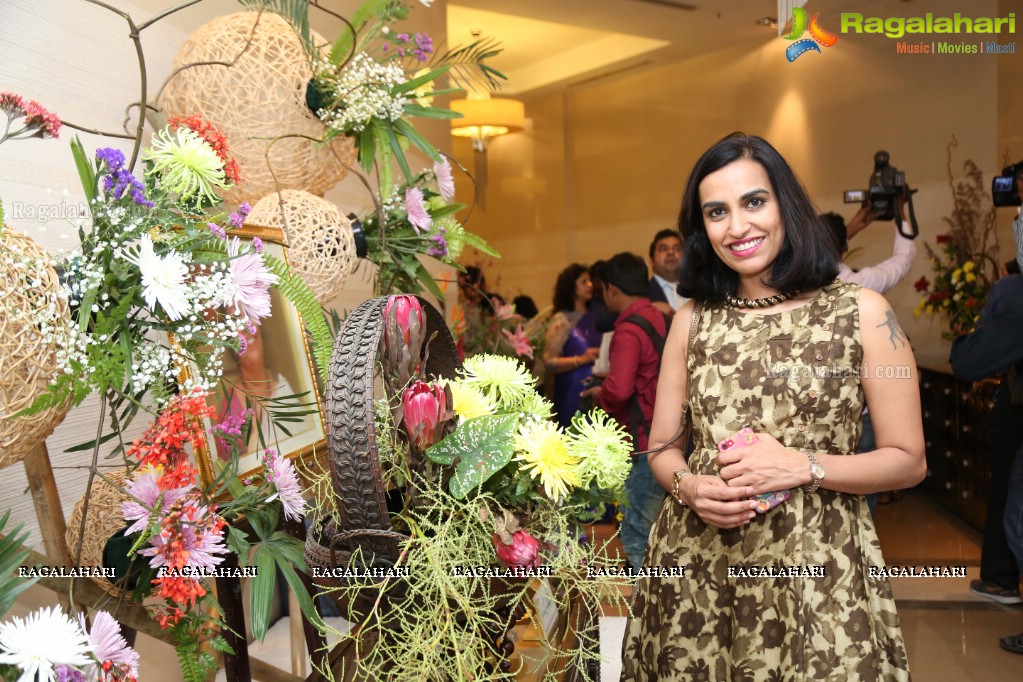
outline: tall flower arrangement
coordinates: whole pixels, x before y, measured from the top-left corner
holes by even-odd
[[[937,250],[925,243],[933,273],[933,279],[922,277],[914,283],[915,289],[923,295],[914,310],[916,317],[924,313],[945,318],[946,328],[941,336],[949,341],[973,330],[991,285],[997,276],[997,243],[995,215],[980,169],[970,160],[964,161],[965,179],[954,182],[951,166],[951,151],[956,143],[954,139],[948,148],[948,175],[953,197],[953,214],[944,220],[949,228],[948,232],[937,237]]]

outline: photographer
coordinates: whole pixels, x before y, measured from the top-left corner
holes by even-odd
[[[839,263],[838,278],[845,282],[857,284],[882,294],[893,288],[910,270],[916,254],[915,241],[904,236],[898,227],[899,223],[905,223],[904,207],[907,200],[904,194],[896,198],[897,221],[894,225],[894,243],[891,257],[877,264],[854,271],[844,262]],[[868,203],[862,207],[847,225],[841,216],[835,213],[825,213],[820,216],[830,227],[839,247],[840,255],[844,256],[848,249],[848,241],[872,223],[879,215]]]

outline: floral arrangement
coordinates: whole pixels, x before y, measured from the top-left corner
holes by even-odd
[[[452,202],[455,192],[451,165],[445,160],[418,174],[407,185],[395,185],[387,197],[381,197],[379,209],[362,219],[371,261],[378,266],[377,289],[380,294],[396,291],[416,292],[424,288],[443,300],[443,292],[418,256],[425,255],[460,269],[457,260],[467,245],[491,255],[498,255],[482,238],[466,230],[454,215],[466,205]]]
[[[236,553],[239,565],[247,565],[251,546],[258,545],[252,560],[255,571],[249,609],[254,634],[261,639],[266,633],[276,573],[279,569],[298,596],[303,611],[313,624],[320,620],[296,571],[305,571],[301,543],[277,527],[280,516],[299,522],[305,514],[306,504],[294,465],[271,449],[264,449],[260,473],[241,482],[237,478],[238,453],[252,427],[252,413],[214,426],[214,432],[229,445],[230,456],[213,485],[205,489],[198,487],[198,472],[191,463],[189,450],[204,447],[203,419],[214,415],[207,394],[198,387],[174,397],[142,436],[131,444],[126,454],[134,469],[123,490],[128,499],[122,505],[127,527],[123,534],[133,542],[123,580],[136,583],[133,598],[139,601],[152,595],[164,601],[160,607],[150,607],[161,628],[170,629],[186,680],[204,680],[207,673],[217,667],[211,651],[200,648],[200,642],[208,642],[212,651],[232,651],[220,633],[225,627],[208,582],[229,553]],[[245,517],[256,537],[251,538],[233,522]]]
[[[352,579],[331,591],[361,637],[376,637],[374,646],[359,657],[359,671],[370,679],[508,679],[507,650],[502,634],[532,600],[531,578],[553,576],[563,588],[555,598],[559,607],[568,612],[570,595],[579,595],[588,619],[596,617],[601,600],[620,598],[616,590],[627,578],[618,576],[604,547],[593,546],[577,524],[600,517],[605,503],[621,498],[630,466],[631,445],[625,431],[600,410],[577,418],[566,432],[550,420],[552,405],[535,391],[532,374],[513,358],[488,354],[468,358],[457,377],[424,377],[419,361],[423,344],[422,310],[414,296],[391,296],[385,309],[383,383],[396,397],[378,402],[377,442],[382,466],[392,484],[406,487],[404,508],[391,516],[393,526],[406,534],[395,568],[407,569],[408,580],[397,587],[390,581]],[[579,647],[559,651],[542,633],[551,663],[574,668],[596,655],[595,633],[581,626]],[[368,613],[353,605],[367,602],[374,605]],[[364,560],[357,551],[351,560],[353,566]]]
[[[136,408],[147,393],[157,406],[165,404],[174,392],[196,385],[208,391],[221,380],[225,349],[241,350],[246,329],[251,333],[270,312],[270,287],[276,285],[298,306],[311,330],[329,339],[326,324],[308,289],[279,261],[264,253],[258,238],[245,245],[230,233],[242,225],[250,207],[244,204],[231,214],[206,214],[201,209],[221,202],[217,193],[240,179],[224,138],[213,125],[197,116],[172,120],[142,155],[147,164],[142,179],[128,169],[123,152],[113,148],[100,148],[91,162],[77,139],[71,145],[91,211],[91,224],[79,227],[81,246],[58,261],[72,315],[70,322],[52,321],[40,310],[39,326],[60,337],[62,350],[58,355],[59,378],[29,411],[69,401],[76,405],[93,392],[112,396]]]
[[[95,611],[92,615],[92,626],[88,627],[83,616],[73,619],[56,607],[41,609],[24,618],[13,617],[9,622],[0,623],[0,679],[13,681],[28,682],[32,680],[66,682],[134,682],[138,677],[139,654],[126,641],[116,620],[107,611]]]
[[[388,172],[392,159],[397,162],[409,183],[413,177],[405,156],[405,146],[411,144],[437,163],[442,157],[434,146],[417,132],[408,121],[408,117],[459,118],[459,113],[431,105],[434,97],[459,91],[467,84],[480,81],[493,88],[505,77],[485,62],[500,52],[493,42],[485,39],[439,54],[435,53],[432,39],[428,35],[397,32],[390,25],[407,18],[409,6],[397,0],[366,0],[353,14],[348,22],[351,30],[343,31],[325,57],[314,51],[312,55],[314,75],[307,91],[307,102],[312,110],[328,127],[328,140],[337,135],[349,135],[355,139],[363,169],[369,172],[375,164]],[[438,88],[437,80],[446,76],[454,88]],[[381,187],[390,187],[389,178],[382,178]]]
[[[478,292],[479,302],[467,300],[456,305],[453,316],[453,334],[463,357],[489,353],[532,360],[541,354],[547,320],[540,316],[527,320],[515,310],[515,306],[504,302],[496,296],[488,298],[483,292]]]
[[[954,183],[951,167],[951,149],[956,143],[954,139],[948,148],[948,165],[949,183],[953,196],[953,214],[945,219],[950,231],[935,238],[940,252],[925,243],[933,273],[933,280],[922,277],[914,283],[916,291],[923,295],[914,310],[914,314],[940,315],[945,319],[947,327],[942,333],[943,339],[952,340],[973,330],[992,283],[997,275],[997,243],[994,208],[990,206],[990,202],[980,169],[970,159],[964,162],[966,179]]]

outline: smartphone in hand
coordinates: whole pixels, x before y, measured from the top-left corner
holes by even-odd
[[[756,504],[756,513],[763,514],[786,501],[791,497],[791,493],[788,489],[781,491],[773,491],[756,495],[752,498]],[[736,447],[743,447],[758,441],[756,434],[749,427],[741,429],[731,436],[721,441],[717,445],[719,451],[724,451]]]

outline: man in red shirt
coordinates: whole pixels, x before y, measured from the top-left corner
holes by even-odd
[[[665,315],[652,306],[648,298],[648,275],[645,261],[635,254],[621,253],[609,259],[598,274],[604,283],[604,301],[617,315],[609,352],[610,370],[600,387],[592,390],[596,403],[631,432],[637,452],[647,448],[649,426],[652,420],[663,341],[667,337],[668,323]],[[651,527],[666,494],[652,476],[646,456],[634,457],[631,472],[626,482],[628,506],[624,507],[620,535],[630,566],[640,567]]]

